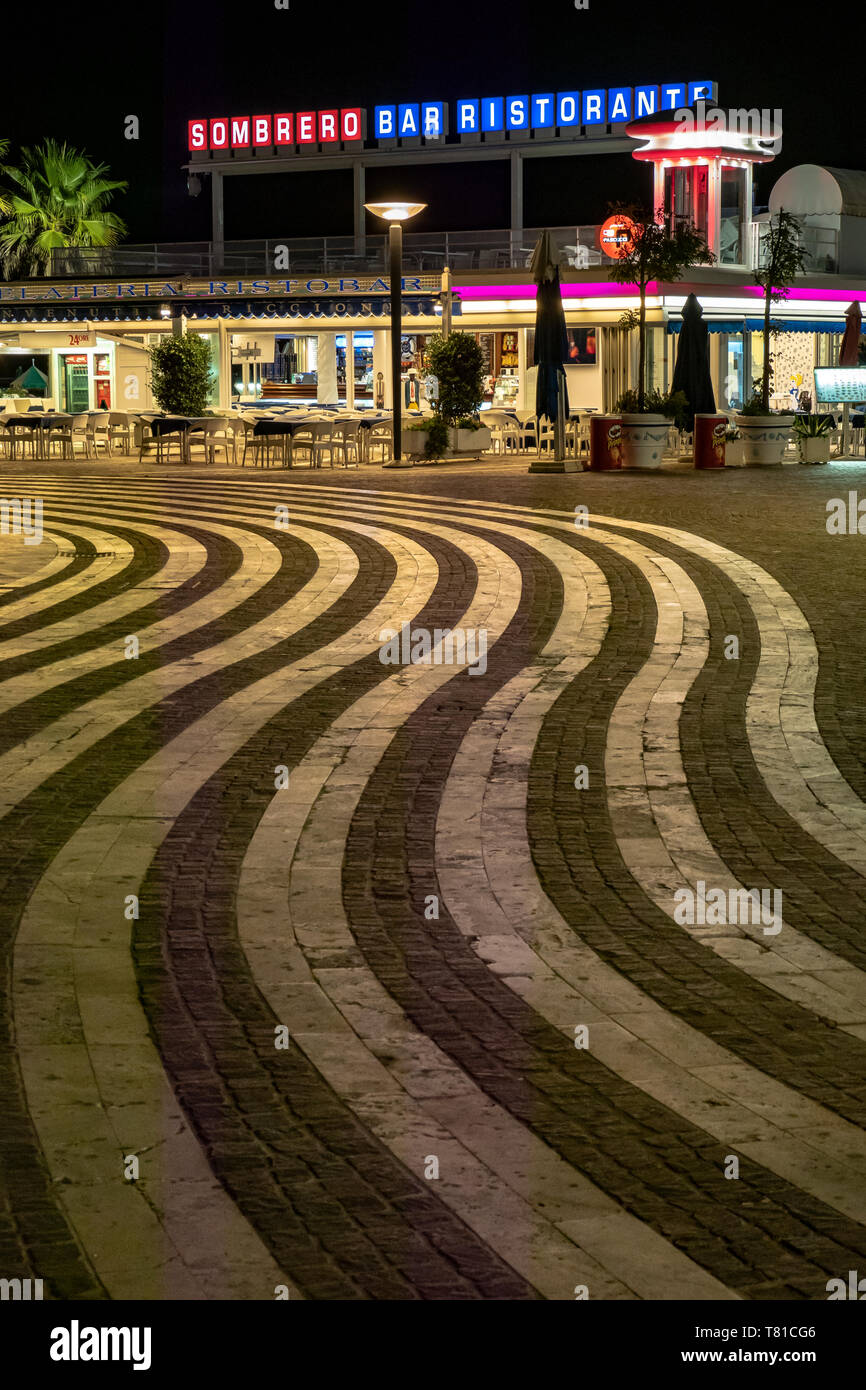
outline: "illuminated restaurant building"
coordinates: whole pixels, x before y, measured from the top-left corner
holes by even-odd
[[[682,305],[691,290],[698,294],[710,332],[711,366],[719,407],[734,409],[746,399],[761,368],[762,295],[749,272],[760,260],[762,227],[780,206],[801,217],[808,268],[786,300],[774,307],[773,394],[779,407],[811,387],[813,368],[836,361],[848,303],[866,300],[866,174],[806,165],[785,172],[771,192],[768,212],[753,214],[753,166],[772,161],[782,131],[747,112],[712,129],[713,82],[678,83],[381,106],[261,115],[193,117],[189,122],[187,180],[193,196],[210,187],[212,240],[174,246],[57,253],[47,279],[0,286],[0,390],[48,396],[60,410],[149,408],[147,348],[158,334],[192,329],[207,337],[214,351],[213,405],[262,400],[391,405],[389,330],[390,292],[384,236],[371,231],[363,210],[371,179],[390,179],[393,193],[411,192],[412,172],[425,163],[504,163],[509,183],[510,225],[494,232],[404,233],[402,390],[407,401],[417,396],[426,342],[450,313],[453,327],[476,334],[484,355],[485,404],[532,408],[535,290],[528,265],[539,228],[525,228],[523,185],[527,162],[578,155],[627,154],[652,165],[652,200],[668,221],[691,220],[704,232],[717,261],[695,268],[675,285],[649,286],[648,368],[652,383],[663,388],[671,381]],[[619,325],[623,311],[636,305],[635,291],[607,279],[617,231],[613,217],[601,226],[576,224],[551,230],[560,250],[563,299],[569,336],[568,383],[572,407],[607,411],[635,377],[635,337]],[[231,181],[314,171],[337,172],[352,185],[353,228],[340,237],[284,238],[238,242],[225,237],[225,196]],[[610,198],[618,199],[612,165]]]

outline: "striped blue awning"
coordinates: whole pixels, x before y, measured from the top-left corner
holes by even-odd
[[[777,319],[773,318],[772,323],[773,331],[844,334],[845,321]],[[732,320],[714,320],[704,317],[703,321],[710,333],[738,334],[745,331],[754,332],[762,332],[764,324],[762,318],[744,318]],[[683,322],[679,319],[667,321],[668,332],[676,334],[680,332]]]

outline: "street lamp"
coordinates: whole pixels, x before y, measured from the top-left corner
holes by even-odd
[[[402,224],[425,209],[426,203],[391,201],[365,204],[366,210],[388,222],[389,226],[391,323],[391,359],[393,422],[393,461],[395,466],[400,466],[402,459],[401,339],[402,335]]]

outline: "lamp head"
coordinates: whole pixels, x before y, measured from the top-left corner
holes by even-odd
[[[384,202],[368,203],[364,205],[367,211],[389,222],[405,222],[418,214],[426,208],[427,204],[418,202],[409,202],[397,200],[391,200]]]

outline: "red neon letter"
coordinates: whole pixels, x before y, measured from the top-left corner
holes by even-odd
[[[293,136],[293,118],[291,114],[278,114],[274,116],[275,130],[275,139],[274,143],[277,145],[290,145],[294,143]]]
[[[338,111],[319,111],[319,141],[322,143],[329,143],[338,141],[337,125]]]
[[[316,140],[315,123],[315,112],[308,112],[306,113],[297,113],[298,143],[314,143]]]
[[[341,110],[341,137],[343,141],[361,140],[361,108],[354,108]]]
[[[210,140],[212,149],[222,149],[228,146],[228,118],[215,118],[210,121]]]

